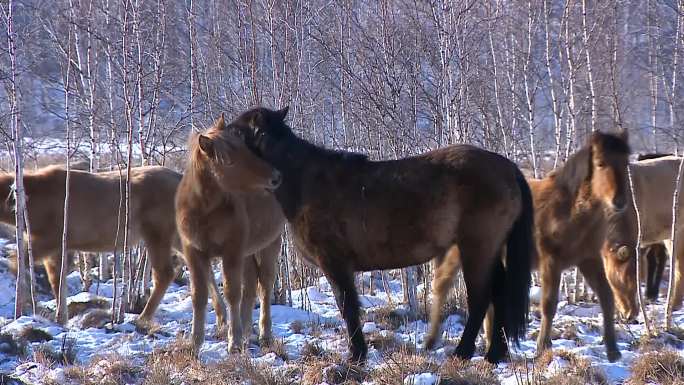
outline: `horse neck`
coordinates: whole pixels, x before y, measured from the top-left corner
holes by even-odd
[[[276,190],[275,195],[280,204],[287,219],[292,220],[297,214],[302,204],[305,204],[308,197],[317,198],[328,188],[335,188],[339,186],[330,186],[328,175],[344,168],[347,161],[330,151],[317,146],[293,135],[290,139],[286,150],[276,151],[269,160],[283,175],[283,181],[280,187]]]
[[[187,186],[183,190],[185,194],[190,194],[191,199],[186,199],[200,204],[207,210],[215,206],[220,202],[224,200],[231,199],[231,194],[224,192],[206,167],[195,167],[189,164],[183,177],[183,183]]]

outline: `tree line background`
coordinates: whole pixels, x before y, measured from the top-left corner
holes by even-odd
[[[584,143],[591,130],[629,129],[633,147],[639,151],[681,152],[684,134],[679,118],[684,104],[681,85],[682,1],[676,0],[530,0],[526,1],[348,0],[0,0],[5,37],[0,38],[0,134],[5,147],[0,167],[11,170],[17,161],[12,155],[17,142],[22,143],[26,167],[86,158],[91,170],[159,163],[182,171],[188,131],[208,127],[223,110],[231,117],[252,106],[290,107],[289,123],[299,135],[327,147],[363,152],[375,159],[398,158],[454,143],[470,143],[499,152],[515,160],[537,178],[559,164]],[[297,269],[301,286],[308,276],[285,259],[283,279],[289,281]],[[296,253],[286,246],[287,256]]]

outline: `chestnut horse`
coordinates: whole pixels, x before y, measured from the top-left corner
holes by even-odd
[[[256,273],[259,282],[261,303],[260,338],[264,341],[270,339],[270,296],[275,280],[275,263],[280,251],[281,237],[285,221],[280,208],[271,191],[280,184],[281,174],[265,162],[252,154],[246,146],[240,132],[227,127],[222,114],[213,127],[201,134],[192,133],[188,143],[189,159],[176,196],[176,220],[185,258],[189,268],[191,278],[193,307],[192,336],[194,351],[196,355],[203,342],[207,300],[207,281],[212,281],[211,261],[215,256],[222,259],[225,298],[228,302],[230,311],[229,346],[230,351],[241,350],[243,343],[243,328],[251,325],[251,316],[254,305],[256,285],[243,285],[243,271]],[[213,302],[217,313],[225,313],[222,302]]]
[[[634,195],[639,211],[642,230],[641,245],[647,247],[659,244],[664,241],[671,241],[673,196],[681,157],[666,156],[635,162],[630,165],[633,182]],[[639,311],[636,298],[636,266],[635,249],[638,231],[636,213],[631,198],[627,209],[624,213],[611,217],[611,228],[606,240],[604,255],[609,280],[614,290],[620,312],[627,318],[635,318]],[[678,241],[675,250],[668,250],[676,257],[675,270],[675,291],[672,299],[674,309],[680,309],[684,296],[684,221],[679,219],[676,231]],[[677,218],[684,218],[684,204],[680,204]],[[671,242],[666,242],[672,248]]]
[[[131,168],[131,177],[129,245],[133,245],[143,240],[147,247],[153,273],[154,288],[139,319],[144,322],[151,319],[174,275],[171,255],[173,242],[176,238],[174,208],[174,196],[182,175],[164,167],[148,166]],[[70,178],[70,196],[68,208],[69,221],[67,235],[67,251],[108,252],[123,250],[125,215],[122,196],[126,177],[117,171],[97,173],[76,170],[72,170]],[[36,263],[43,262],[55,298],[59,298],[60,308],[58,322],[65,323],[67,318],[65,285],[59,285],[62,254],[61,249],[66,178],[66,171],[63,166],[50,166],[25,173],[24,181],[31,234],[32,249]],[[14,174],[0,174],[0,196],[4,197],[0,205],[0,221],[14,226],[15,219],[13,195],[11,189],[14,182]],[[73,253],[68,253],[70,260]]]
[[[426,348],[433,347],[438,335],[441,309],[458,267],[462,265],[468,296],[469,316],[456,354],[467,359],[473,355],[478,332],[489,304],[494,303],[497,336],[486,357],[490,361],[500,361],[507,353],[505,336],[516,342],[525,332],[527,325],[531,261],[534,248],[532,200],[527,183],[516,165],[500,155],[467,145],[455,145],[412,157],[390,161],[369,161],[364,155],[320,148],[296,136],[285,123],[287,108],[279,111],[257,108],[244,112],[231,125],[244,131],[251,150],[283,173],[283,181],[275,195],[293,229],[295,241],[305,257],[323,271],[334,290],[337,305],[345,321],[350,341],[351,360],[365,361],[367,349],[359,322],[359,300],[353,277],[355,271],[401,268],[437,259],[431,317],[432,331],[425,341]],[[506,268],[501,256],[506,249]]]

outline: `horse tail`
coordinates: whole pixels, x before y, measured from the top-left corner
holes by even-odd
[[[507,241],[505,269],[505,297],[506,302],[504,330],[508,339],[519,345],[520,336],[524,338],[528,324],[529,302],[529,291],[531,283],[531,271],[535,251],[534,236],[534,210],[531,190],[521,171],[516,166],[516,181],[521,193],[522,209],[509,234]]]

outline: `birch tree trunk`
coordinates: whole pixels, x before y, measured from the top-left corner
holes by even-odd
[[[676,261],[677,242],[682,240],[677,240],[677,232],[678,222],[682,218],[678,218],[678,214],[680,205],[680,196],[682,175],[684,171],[684,157],[682,157],[679,166],[677,176],[675,183],[675,188],[673,196],[672,217],[672,224],[671,233],[672,247],[670,255],[670,265],[669,280],[667,300],[665,326],[667,330],[672,330],[672,316],[673,308],[676,304],[674,303],[675,283],[675,272],[677,268],[676,263],[683,263],[680,261]]]
[[[66,323],[68,319],[68,313],[66,300],[67,294],[67,283],[66,279],[68,272],[69,253],[67,248],[68,236],[68,228],[69,214],[68,207],[69,203],[70,183],[71,126],[70,122],[71,118],[70,113],[70,77],[72,57],[72,29],[71,24],[68,30],[68,39],[67,58],[65,72],[63,80],[65,108],[66,150],[66,169],[65,192],[63,211],[63,223],[61,243],[61,259],[59,283],[59,292],[56,299],[57,303],[56,317],[56,321],[62,325]]]
[[[10,61],[9,87],[10,121],[14,151],[14,172],[15,176],[14,189],[15,214],[17,269],[17,275],[15,295],[15,318],[25,315],[25,300],[27,292],[26,281],[26,254],[24,244],[26,201],[23,176],[23,133],[20,116],[17,83],[17,63],[16,40],[18,36],[14,29],[14,0],[8,0],[6,6],[2,6],[6,22],[7,31],[8,53]]]

